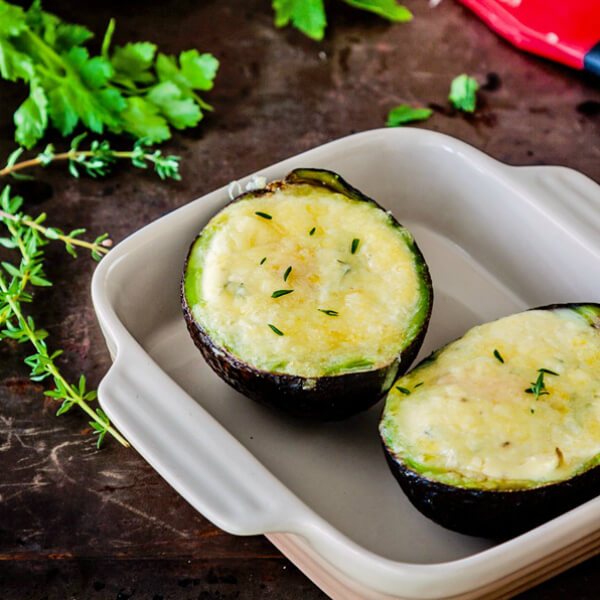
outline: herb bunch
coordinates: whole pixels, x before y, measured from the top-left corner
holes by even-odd
[[[559,376],[559,374],[554,371],[544,368],[538,369],[538,375],[536,381],[530,383],[530,387],[524,390],[526,393],[535,395],[536,400],[539,400],[540,397],[544,395],[549,395],[549,392],[547,391],[544,379],[544,375],[547,374],[555,376]]]
[[[28,10],[0,0],[0,77],[12,81],[22,80],[29,85],[29,94],[14,114],[15,140],[29,150],[43,136],[50,124],[64,136],[70,136],[79,124],[99,135],[106,131],[129,134],[135,138],[161,142],[171,137],[171,128],[181,129],[196,126],[203,116],[203,111],[213,109],[197,94],[211,89],[219,64],[215,57],[207,53],[201,54],[195,49],[184,51],[176,57],[157,52],[157,46],[149,42],[135,42],[110,49],[116,21],[111,20],[104,36],[100,55],[92,56],[85,45],[93,36],[92,32],[83,26],[64,22],[57,16],[42,10],[40,0],[35,0]]]
[[[109,251],[112,244],[105,233],[92,241],[81,239],[86,229],[80,228],[67,232],[56,227],[44,225],[47,216],[43,213],[34,218],[22,212],[23,198],[12,195],[10,185],[5,185],[0,194],[0,222],[5,226],[5,236],[0,238],[0,245],[16,254],[16,260],[0,262],[0,340],[8,339],[31,346],[33,352],[24,361],[31,368],[30,376],[33,381],[52,380],[54,388],[44,391],[45,395],[61,403],[56,414],[60,416],[76,405],[91,418],[90,424],[97,437],[98,448],[108,433],[124,445],[129,444],[112,425],[103,411],[90,405],[96,398],[96,392],[88,389],[85,375],[81,375],[76,383],[70,383],[61,372],[56,360],[63,351],[50,349],[47,340],[48,332],[37,327],[33,318],[25,308],[33,302],[32,288],[52,286],[45,273],[45,260],[44,247],[54,240],[62,242],[67,252],[76,259],[78,249],[86,249],[96,261]],[[79,136],[72,141],[69,151],[57,153],[51,144],[42,152],[27,160],[17,162],[24,150],[20,148],[11,154],[5,167],[0,170],[0,177],[23,178],[19,171],[34,166],[45,166],[58,161],[67,162],[70,173],[77,178],[82,171],[93,177],[105,174],[114,162],[120,159],[127,159],[138,168],[152,167],[161,178],[179,178],[177,156],[163,156],[160,150],[152,150],[140,139],[130,151],[116,151],[105,141],[93,141],[87,149],[79,148],[84,136]]]

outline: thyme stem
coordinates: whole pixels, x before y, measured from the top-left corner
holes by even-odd
[[[56,235],[51,237],[51,239],[58,239],[64,242],[64,243],[82,247],[99,254],[106,254],[110,251],[108,247],[83,240],[58,233]],[[15,222],[23,224],[40,232],[48,237],[49,228],[43,226],[36,222],[26,218],[20,218],[19,216],[8,213],[0,209],[0,219],[8,219]],[[25,255],[22,246],[20,249],[24,257]],[[9,229],[14,237],[14,230]]]
[[[107,423],[87,404],[82,395],[76,393],[71,385],[64,378],[56,366],[52,358],[48,353],[46,345],[38,336],[32,328],[20,309],[20,305],[9,291],[4,277],[0,273],[0,288],[12,312],[17,319],[20,327],[27,337],[39,356],[43,357],[42,367],[45,372],[52,376],[56,384],[67,392],[69,400],[76,404],[82,409],[96,422],[120,442],[124,447],[129,447],[127,440],[111,425]]]
[[[0,177],[7,176],[18,171],[36,166],[45,166],[44,160],[38,156],[37,157],[23,161],[11,166],[7,166],[0,170]],[[82,151],[78,150],[54,154],[51,161],[59,161],[63,160],[80,161],[85,158],[89,158],[96,157],[98,153],[93,150]],[[111,156],[117,159],[133,159],[137,154],[133,151],[111,151]],[[145,160],[155,165],[160,157],[153,156],[155,154],[142,153],[140,157]]]
[[[45,256],[42,248],[52,240],[60,240],[69,254],[76,258],[75,246],[91,251],[92,258],[99,260],[108,253],[112,243],[104,234],[92,241],[78,239],[85,231],[82,227],[69,232],[43,225],[45,213],[33,218],[21,212],[22,198],[10,195],[10,188],[7,184],[0,193],[0,222],[7,228],[9,236],[0,238],[0,245],[19,251],[21,262],[1,262],[0,267],[0,340],[11,339],[19,343],[30,343],[35,352],[24,360],[31,369],[30,379],[38,381],[51,377],[56,388],[44,391],[45,395],[62,402],[57,415],[64,414],[75,404],[88,415],[99,447],[106,434],[110,434],[125,447],[129,446],[127,440],[113,427],[101,408],[94,409],[90,404],[97,396],[96,391],[86,389],[85,375],[81,375],[77,385],[70,384],[62,374],[55,360],[63,351],[59,350],[50,354],[45,340],[48,332],[36,328],[33,318],[24,314],[21,303],[33,301],[33,296],[27,290],[28,286],[52,286],[44,273]],[[168,178],[179,179],[179,158],[175,156],[163,156],[160,150],[150,150],[144,140],[138,140],[130,151],[114,151],[108,141],[92,141],[88,150],[79,150],[84,135],[73,138],[69,151],[56,153],[51,143],[34,158],[16,162],[25,149],[19,147],[10,155],[5,166],[0,171],[0,177],[24,177],[17,172],[36,166],[46,166],[56,161],[68,161],[70,174],[78,178],[81,168],[92,177],[104,175],[116,160],[128,158],[135,167],[147,168],[150,164],[161,179]]]

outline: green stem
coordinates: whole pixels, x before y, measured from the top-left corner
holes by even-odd
[[[26,247],[21,236],[11,222],[7,222],[6,225],[12,237],[12,238],[16,240],[20,251],[23,258],[26,262],[29,262],[29,259]],[[7,213],[0,209],[0,217],[6,218],[12,221],[18,221],[18,218],[14,215]]]
[[[18,232],[11,223],[5,223],[13,238],[16,239],[20,252],[24,258],[26,255],[26,249],[22,239]],[[19,287],[19,294],[24,292],[29,280],[30,273],[30,269],[27,269],[22,275]],[[0,326],[10,317],[10,307],[0,314]]]
[[[38,157],[17,163],[11,166],[7,166],[0,170],[0,177],[4,177],[18,171],[35,166],[42,165],[43,161]],[[58,153],[52,156],[52,162],[60,160],[76,160],[80,157],[89,157],[96,156],[99,152],[91,150],[86,151],[73,151]],[[122,158],[131,159],[136,154],[132,151],[111,151],[110,156],[116,158]],[[152,163],[156,163],[156,159],[150,154],[144,154],[139,157]]]
[[[86,241],[60,234],[58,234],[56,239],[60,239],[64,243],[85,248],[93,252],[100,254],[107,254],[110,250],[106,247],[102,246]],[[45,227],[34,221],[16,216],[6,212],[0,209],[0,219],[6,219],[23,224],[40,232],[47,236],[48,228]],[[18,241],[19,247],[24,258],[26,258],[26,251],[22,243],[22,240],[18,237]],[[13,230],[7,222],[7,226],[12,235],[15,236],[14,228]]]
[[[39,50],[38,54],[47,65],[50,66],[48,59],[53,63],[55,67],[58,66],[60,70],[64,72],[69,69],[61,57],[47,44],[36,34],[28,28],[23,32],[29,39]]]
[[[0,274],[0,290],[6,294],[6,298],[12,312],[17,318],[22,329],[26,334],[29,340],[39,354],[48,360],[44,368],[56,381],[60,382],[68,394],[70,399],[82,409],[96,422],[102,426],[125,447],[129,447],[127,440],[111,425],[106,423],[87,403],[80,395],[75,393],[71,386],[64,378],[48,355],[46,347],[38,340],[21,311],[19,305],[12,296],[8,294],[8,289],[4,278]]]

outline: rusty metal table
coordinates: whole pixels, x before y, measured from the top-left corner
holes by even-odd
[[[140,2],[79,3],[58,0],[46,3],[46,8],[101,33],[112,15],[117,17],[116,42],[150,39],[168,54],[192,47],[214,53],[222,62],[215,88],[207,97],[216,109],[195,130],[175,135],[164,149],[182,156],[182,181],[161,183],[150,174],[121,166],[103,180],[73,180],[59,167],[39,172],[37,181],[16,185],[26,197],[28,213],[49,212],[60,227],[85,226],[90,232],[109,232],[116,241],[163,214],[235,178],[325,142],[358,131],[383,126],[388,109],[399,103],[431,105],[435,116],[418,126],[451,134],[510,164],[559,164],[576,168],[600,182],[600,80],[516,51],[455,2],[446,0],[434,9],[424,0],[406,0],[416,17],[411,24],[394,26],[337,2],[330,2],[328,33],[324,42],[316,43],[291,30],[275,30],[269,0]],[[223,533],[194,511],[135,453],[109,440],[104,449],[96,451],[84,416],[74,411],[56,419],[54,402],[43,397],[41,385],[29,382],[22,348],[2,342],[0,350],[0,593],[2,600],[107,599],[321,599],[325,596],[262,537],[239,538]],[[84,258],[72,262],[59,248],[50,248],[48,272],[55,286],[37,293],[35,317],[51,334],[52,344],[65,349],[59,365],[73,378],[85,371],[96,385],[111,364],[90,304],[89,285],[94,263]],[[522,595],[523,600],[600,597],[600,560],[593,559]],[[480,109],[468,118],[448,110],[447,97],[450,79],[464,71],[487,83],[480,94]],[[12,114],[25,92],[21,85],[0,83],[0,156],[6,157],[13,147]]]

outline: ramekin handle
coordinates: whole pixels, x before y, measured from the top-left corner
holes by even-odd
[[[147,355],[142,360],[135,351],[128,357],[121,347],[116,362],[99,385],[99,402],[108,416],[132,445],[167,482],[203,515],[222,529],[237,535],[248,535],[294,530],[305,506],[249,452],[210,416],[207,412],[164,373],[158,369]],[[144,376],[152,371],[152,378]]]

